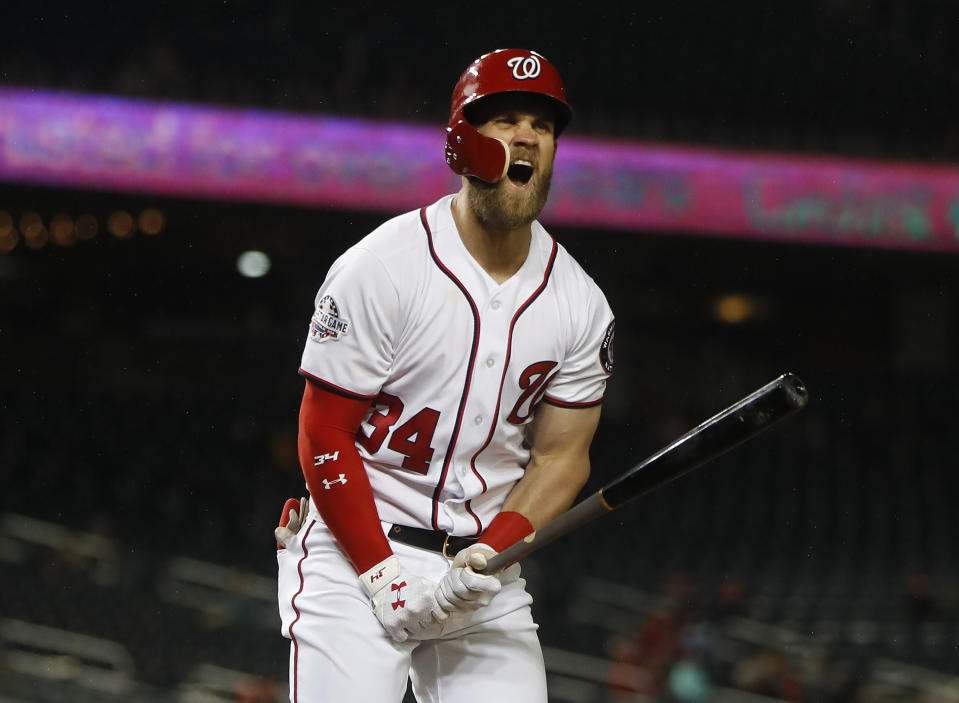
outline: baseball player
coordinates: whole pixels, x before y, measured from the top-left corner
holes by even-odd
[[[490,556],[531,533],[570,507],[589,475],[588,453],[613,360],[614,317],[600,289],[536,220],[547,200],[557,141],[572,116],[558,71],[538,52],[508,49],[491,52],[472,62],[455,86],[447,132],[446,161],[463,178],[460,192],[386,222],[335,260],[318,292],[300,368],[306,381],[299,419],[299,455],[311,500],[289,501],[277,531],[282,634],[291,640],[290,697],[292,702],[400,702],[409,676],[419,702],[488,703],[495,700],[546,701],[545,669],[525,586],[516,564],[497,575],[478,574]]]

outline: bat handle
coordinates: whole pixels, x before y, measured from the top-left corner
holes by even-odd
[[[492,574],[498,573],[511,564],[519,561],[535,550],[539,549],[565,534],[606,513],[610,510],[602,495],[602,491],[598,491],[544,526],[491,558],[481,573]]]

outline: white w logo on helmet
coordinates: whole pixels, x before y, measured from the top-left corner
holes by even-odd
[[[512,70],[513,77],[518,80],[531,79],[535,79],[540,75],[541,67],[539,59],[534,53],[524,58],[522,57],[514,57],[508,60],[507,64]]]

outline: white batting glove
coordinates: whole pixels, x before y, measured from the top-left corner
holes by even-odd
[[[279,548],[286,548],[305,523],[308,510],[308,501],[307,497],[300,497],[298,504],[295,498],[288,499],[283,508],[279,525],[273,530]]]
[[[438,605],[434,594],[436,583],[406,570],[400,563],[394,554],[359,576],[363,587],[371,599],[374,613],[391,638],[398,643],[410,639],[425,639],[438,636],[448,615]]]
[[[499,574],[493,575],[482,574],[477,572],[485,567],[489,558],[496,554],[495,550],[485,544],[477,543],[457,553],[451,565],[450,569],[440,582],[435,594],[437,602],[442,609],[447,612],[476,610],[489,604],[493,598],[501,589],[503,584],[515,581],[519,576],[519,565],[512,565]]]

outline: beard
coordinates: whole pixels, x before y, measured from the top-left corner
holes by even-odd
[[[499,230],[511,230],[525,227],[539,216],[546,204],[551,183],[553,168],[551,163],[542,173],[535,173],[528,189],[520,191],[511,188],[507,176],[494,185],[476,178],[469,178],[470,186],[467,190],[467,200],[472,211],[480,223],[489,228]]]

